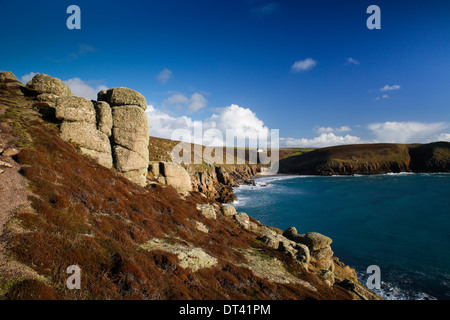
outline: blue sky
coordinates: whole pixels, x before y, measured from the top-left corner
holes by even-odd
[[[142,93],[147,98],[151,135],[170,138],[170,133],[177,128],[193,129],[201,120],[205,128],[253,128],[257,130],[279,129],[283,146],[322,146],[346,143],[377,142],[424,142],[450,139],[450,1],[317,0],[311,1],[216,0],[200,1],[128,1],[26,1],[20,2],[0,1],[0,70],[11,71],[20,79],[27,80],[35,73],[46,73],[67,81],[75,94],[93,98],[100,89],[121,86],[132,88]],[[381,30],[370,30],[366,27],[367,7],[374,4],[381,8]],[[66,8],[73,3],[81,8],[81,30],[68,30]]]

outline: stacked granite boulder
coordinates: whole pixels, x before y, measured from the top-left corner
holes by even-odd
[[[36,74],[26,87],[35,92],[39,101],[47,103],[49,107],[55,108],[55,117],[61,121],[60,134],[63,140],[73,143],[81,154],[94,158],[100,164],[108,168],[115,168],[130,180],[142,186],[146,185],[149,155],[148,151],[149,135],[149,126],[147,116],[145,112],[147,106],[145,98],[139,93],[127,88],[114,88],[98,92],[98,101],[91,101],[85,98],[73,96],[68,86],[62,80],[43,74]],[[3,74],[3,79],[11,76],[8,74]]]
[[[81,154],[89,156],[97,160],[98,163],[108,168],[112,168],[113,165],[111,153],[111,145],[107,134],[97,129],[97,117],[94,105],[91,101],[82,97],[69,96],[71,97],[59,97],[56,103],[55,110],[56,119],[63,120],[60,129],[60,134],[62,139],[75,144]]]
[[[298,234],[295,227],[292,227],[283,232],[283,236],[297,244],[301,244],[307,247],[309,251],[312,261],[322,269],[325,270],[334,271],[333,255],[334,253],[331,248],[332,239],[326,236],[316,232],[311,232],[303,234]]]
[[[11,72],[0,72],[0,87],[10,93],[16,95],[25,96],[29,96],[34,95],[35,91],[30,89],[17,80],[16,76]]]
[[[149,168],[152,175],[159,183],[166,184],[173,187],[176,191],[180,193],[185,195],[192,191],[192,185],[191,178],[189,174],[186,169],[179,165],[175,163],[171,162],[155,161],[149,162]]]
[[[46,102],[55,104],[59,97],[68,97],[72,96],[70,88],[62,80],[50,76],[45,74],[37,74],[27,83],[27,87],[28,87],[36,91],[38,95],[37,96],[38,101]]]
[[[145,113],[147,106],[145,98],[139,93],[133,90],[126,88],[120,87],[99,91],[97,107],[99,115],[110,107],[112,111],[112,123],[111,138],[112,152],[114,167],[125,176],[131,180],[141,185],[146,185],[149,156],[148,146],[149,142],[149,125],[147,116]],[[108,130],[110,120],[104,119],[100,124],[99,128]]]

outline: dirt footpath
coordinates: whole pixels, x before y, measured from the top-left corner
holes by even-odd
[[[0,296],[5,293],[9,286],[21,279],[28,278],[35,278],[39,276],[32,270],[13,260],[7,254],[6,242],[11,235],[7,231],[6,226],[15,213],[18,207],[24,207],[28,205],[27,196],[26,179],[19,173],[20,165],[12,158],[20,151],[13,146],[14,138],[12,128],[8,123],[0,122]],[[7,107],[0,104],[0,115],[4,114]]]

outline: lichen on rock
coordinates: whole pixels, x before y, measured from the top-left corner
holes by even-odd
[[[32,80],[27,83],[27,86],[35,90],[40,94],[44,93],[53,94],[62,97],[71,96],[72,94],[70,89],[67,84],[65,84],[62,80],[50,76],[45,74],[36,74],[32,79]]]
[[[192,191],[192,183],[191,178],[189,174],[186,169],[179,165],[175,163],[169,162],[153,162],[155,161],[149,163],[149,170],[152,174],[155,179],[174,188],[178,192],[185,195]]]
[[[163,239],[152,239],[140,247],[144,249],[150,251],[155,250],[159,250],[168,252],[176,254],[179,260],[179,264],[182,268],[191,270],[195,272],[201,269],[208,268],[212,267],[217,264],[218,260],[214,257],[210,255],[200,248],[190,246],[185,244],[177,243],[170,242]]]

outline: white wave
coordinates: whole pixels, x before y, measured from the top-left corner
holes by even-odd
[[[297,178],[301,178],[310,177],[312,176],[300,175],[278,175],[274,176],[262,177],[257,177],[253,179],[256,183],[268,184],[268,183],[276,181],[287,180]]]
[[[402,289],[393,283],[389,282],[381,281],[380,288],[378,289],[372,289],[371,291],[375,293],[381,297],[386,300],[437,300],[436,298],[424,292],[418,292],[406,289]],[[356,271],[359,282],[364,285],[365,284],[364,279],[368,275],[360,271]]]
[[[392,173],[387,173],[383,175],[394,176],[399,176],[410,175],[414,175],[417,173],[411,172],[404,172],[394,173],[390,172]]]

